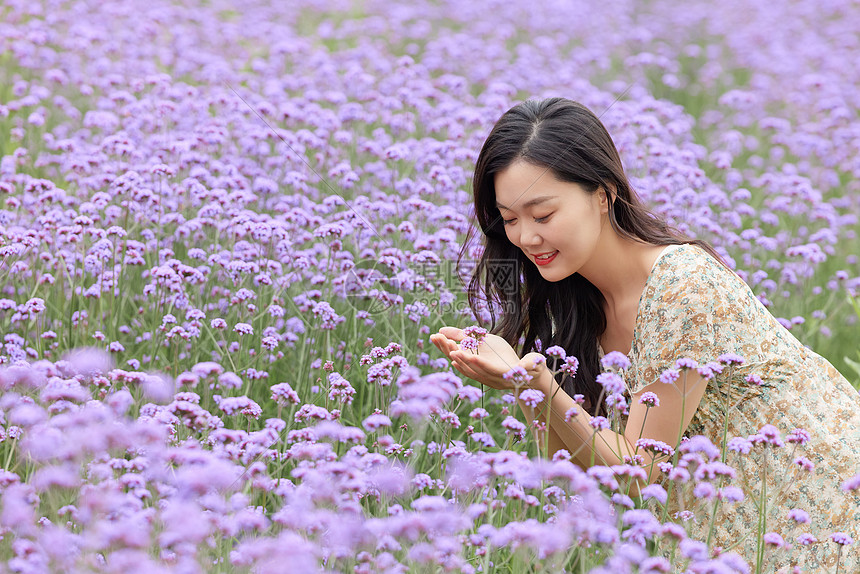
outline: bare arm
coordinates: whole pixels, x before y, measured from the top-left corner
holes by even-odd
[[[448,357],[459,372],[472,379],[493,388],[510,391],[514,390],[509,382],[501,376],[515,365],[525,368],[531,377],[530,386],[543,392],[545,396],[544,401],[533,410],[528,406],[520,405],[529,423],[537,416],[545,424],[549,419],[549,432],[543,440],[548,440],[551,454],[561,448],[566,449],[580,466],[587,468],[593,464],[612,465],[623,463],[624,458],[639,454],[644,458],[649,482],[655,481],[659,474],[654,457],[642,449],[636,449],[636,441],[643,437],[661,441],[672,447],[677,445],[682,434],[687,428],[704,394],[707,384],[695,371],[687,371],[674,383],[654,382],[633,395],[626,427],[622,434],[608,429],[595,431],[590,424],[592,419],[557,383],[543,361],[535,364],[535,359],[544,359],[540,354],[531,353],[520,359],[509,345],[497,337],[488,337],[477,354],[461,350],[456,342],[462,339],[462,330],[446,327],[430,338]],[[657,395],[661,405],[650,410],[639,402],[639,398],[647,390]],[[565,414],[572,409],[575,414],[568,423],[564,421]]]
[[[537,406],[536,411],[549,411],[550,421],[550,450],[564,448],[569,451],[580,466],[587,467],[592,464],[611,465],[623,463],[624,458],[639,454],[645,459],[645,468],[650,471],[649,482],[653,482],[659,475],[658,468],[650,463],[665,459],[656,458],[635,446],[638,439],[644,437],[661,441],[674,447],[692,419],[706,388],[705,380],[696,373],[689,371],[674,384],[657,382],[647,386],[633,396],[626,427],[623,434],[608,429],[596,431],[591,426],[592,417],[557,384],[550,371],[544,366],[536,370],[536,375],[532,382],[532,387],[542,391],[546,397],[544,403]],[[657,395],[661,406],[651,408],[650,414],[647,407],[638,402],[640,395],[649,391]],[[567,424],[564,420],[565,415],[572,408],[576,413]],[[546,423],[546,413],[540,417]],[[557,442],[552,440],[552,433],[556,436]]]
[[[546,451],[550,458],[558,451],[563,449],[568,451],[572,456],[572,460],[582,468],[587,468],[587,462],[583,462],[579,460],[580,452],[571,452],[559,435],[557,425],[564,423],[563,419],[557,419],[551,416],[548,420],[545,411],[545,403],[536,409],[529,406],[520,400],[518,404],[530,427],[534,426],[534,421],[536,420],[546,425],[546,430],[540,431],[535,431],[535,436],[542,455]]]

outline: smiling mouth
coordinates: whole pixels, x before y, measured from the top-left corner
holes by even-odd
[[[535,264],[539,266],[549,265],[548,264],[553,261],[558,254],[558,250],[554,251],[537,255],[533,255]]]
[[[555,251],[549,252],[541,254],[534,255],[534,258],[539,261],[544,260],[548,260],[554,257],[558,252],[557,250]]]

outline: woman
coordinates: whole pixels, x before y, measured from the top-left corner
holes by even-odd
[[[475,354],[459,347],[463,331],[447,326],[430,338],[462,374],[497,390],[513,388],[502,375],[518,364],[532,376],[529,385],[550,397],[535,409],[520,405],[528,420],[547,412],[552,420],[546,438],[550,452],[565,448],[579,465],[618,464],[634,453],[636,440],[643,437],[677,445],[679,436],[703,434],[720,447],[726,438],[751,436],[766,424],[774,425],[784,434],[799,426],[812,435],[803,452],[816,466],[774,494],[775,479],[759,470],[768,467],[763,448],[731,462],[737,468],[748,499],[733,506],[723,504],[710,544],[738,551],[755,564],[758,514],[750,495],[761,491],[762,479],[769,488],[767,531],[780,533],[790,543],[802,532],[811,532],[822,541],[774,555],[770,568],[796,564],[811,572],[835,564],[837,552],[827,536],[836,530],[860,537],[860,497],[840,490],[843,481],[860,471],[860,400],[857,392],[828,362],[803,346],[766,310],[743,281],[728,268],[708,244],[681,236],[643,206],[628,181],[612,139],[597,117],[577,102],[556,98],[519,104],[503,115],[488,136],[477,161],[473,181],[476,218],[485,237],[485,248],[469,287],[470,302],[477,315],[479,291],[495,299],[506,312]],[[628,355],[631,363],[624,376],[630,393],[629,414],[623,434],[605,428],[593,442],[592,416],[601,413],[600,356],[613,351]],[[710,380],[690,369],[682,385],[659,382],[660,374],[684,357],[703,364],[729,353],[743,357],[745,362]],[[539,339],[545,348],[556,344],[580,360],[576,377],[557,383],[535,344]],[[494,273],[494,262],[517,260],[523,281],[521,290],[507,288],[500,273]],[[841,558],[842,571],[860,571],[858,553],[847,546]],[[648,391],[660,399],[650,417],[638,399]],[[798,525],[786,517],[796,507],[809,513],[812,523]],[[694,503],[688,492],[672,503],[676,509]],[[711,523],[694,525],[693,532],[704,539]],[[657,470],[649,474],[649,481],[664,480]],[[522,358],[513,349],[522,336]],[[582,407],[571,396],[584,395]],[[563,422],[571,408],[577,415]]]

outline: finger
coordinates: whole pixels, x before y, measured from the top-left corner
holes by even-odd
[[[487,368],[486,361],[480,356],[461,350],[451,354],[452,359],[457,361],[476,374],[483,374],[482,379],[486,380],[487,376],[492,376],[493,374],[491,370]]]
[[[467,366],[463,363],[454,359],[451,359],[450,363],[452,367],[465,376],[472,378],[472,375],[468,372],[469,370]]]
[[[459,350],[458,345],[444,336],[439,334],[431,335],[431,340],[437,347],[441,352],[450,358],[450,353]]]
[[[486,373],[487,376],[495,377],[499,377],[511,369],[516,364],[505,364],[501,365],[495,360],[493,356],[483,355],[473,353],[462,350],[458,352],[462,358],[462,362],[464,362],[474,369]]]
[[[480,363],[485,362],[480,358],[470,353],[465,353],[461,351],[459,355],[460,359],[455,360],[458,370],[466,376],[478,382],[482,385],[490,388],[503,390],[507,389],[504,383],[499,382],[495,376],[487,371]]]
[[[439,333],[450,339],[454,341],[461,341],[465,336],[462,329],[454,327],[449,327],[445,326],[447,327],[442,327],[439,331]]]
[[[434,338],[434,336],[431,336],[431,341],[438,349],[443,355],[447,356],[449,355],[449,351],[447,347],[443,342],[438,339]]]
[[[452,361],[452,365],[460,372],[467,377],[478,382],[483,384],[478,373],[467,364],[456,360]]]
[[[439,334],[441,335],[437,335],[440,347],[446,354],[450,354],[451,352],[459,350],[459,346],[457,343],[443,335]]]
[[[469,366],[469,368],[474,368],[470,365],[472,365],[472,353],[469,353],[462,350],[458,350],[451,352],[450,357],[453,360],[463,365]]]
[[[444,338],[444,343],[446,346],[448,353],[449,353],[461,350],[459,345],[455,342],[451,340],[446,338],[445,340]]]

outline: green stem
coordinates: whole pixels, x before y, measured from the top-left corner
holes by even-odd
[[[688,370],[685,367],[683,377],[682,404],[681,417],[681,424],[686,417],[686,404],[687,388]],[[679,426],[675,448],[677,452],[677,450],[680,445],[683,434],[683,425],[679,424]]]
[[[9,449],[4,465],[3,469],[9,470],[10,463],[17,443],[17,437],[12,442]]]
[[[710,547],[716,523],[716,515],[718,511],[721,502],[719,497],[716,497],[712,510],[711,517],[706,543],[710,549]],[[718,486],[722,486],[723,478],[721,477],[719,481]]]
[[[767,477],[767,459],[768,447],[765,446],[763,455],[762,476],[762,483],[760,497],[760,505],[759,526],[757,536],[757,547],[756,574],[761,574],[763,566],[764,548],[764,542],[763,537],[766,529],[767,519],[766,509]]]

